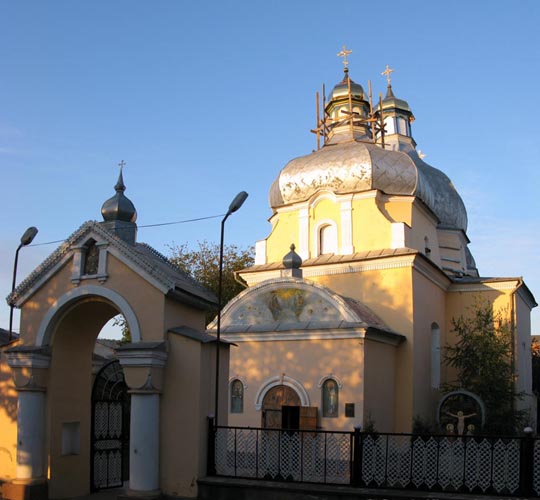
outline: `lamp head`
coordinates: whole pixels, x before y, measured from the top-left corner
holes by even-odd
[[[32,226],[27,229],[22,236],[20,241],[22,246],[26,246],[30,244],[38,233],[38,229],[36,227]]]
[[[248,193],[244,191],[238,193],[231,203],[228,210],[227,215],[231,214],[237,211],[243,204],[247,198],[248,197]]]

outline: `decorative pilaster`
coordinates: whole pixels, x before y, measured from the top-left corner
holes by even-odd
[[[166,362],[167,354],[164,342],[142,342],[140,343],[126,344],[118,349],[117,353],[124,372],[126,381],[130,389],[131,399],[130,438],[130,475],[128,495],[140,497],[156,497],[160,495],[159,472],[160,396],[162,388],[162,372]]]
[[[12,370],[16,388],[18,392],[17,436],[16,479],[3,486],[3,497],[12,500],[22,498],[30,500],[47,498],[47,465],[45,449],[46,437],[46,377],[50,362],[50,357],[46,349],[31,347],[16,347],[8,350],[8,364]]]

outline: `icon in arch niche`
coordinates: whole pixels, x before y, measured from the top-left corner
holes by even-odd
[[[482,400],[475,394],[471,392],[463,390],[457,390],[449,393],[443,396],[439,403],[437,414],[438,424],[442,432],[451,435],[457,435],[462,436],[480,434],[485,421],[485,406]]]
[[[322,386],[323,406],[323,417],[330,418],[335,418],[339,416],[339,387],[337,382],[333,378],[329,378],[325,380]]]

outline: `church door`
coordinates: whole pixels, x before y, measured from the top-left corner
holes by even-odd
[[[283,385],[279,385],[270,389],[264,397],[262,405],[262,427],[275,429],[286,428],[298,428],[298,418],[295,418],[300,406],[300,399],[295,390],[290,387]],[[285,417],[285,423],[283,420]],[[295,427],[290,427],[292,425]]]
[[[91,447],[91,487],[92,491],[108,488],[121,487],[129,477],[129,433],[130,411],[130,398],[120,363],[116,360],[105,365],[96,376],[92,392],[92,424]]]

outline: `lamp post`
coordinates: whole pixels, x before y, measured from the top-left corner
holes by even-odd
[[[223,264],[224,234],[225,222],[229,216],[240,208],[248,197],[248,193],[244,191],[240,191],[233,200],[230,205],[227,212],[221,222],[221,233],[220,246],[219,269],[218,296],[217,334],[216,345],[216,357],[215,398],[215,425],[218,426],[218,411],[219,389],[220,350],[221,319],[222,299]]]
[[[38,229],[32,226],[27,229],[21,237],[19,246],[17,248],[15,255],[13,274],[12,286],[11,293],[15,290],[18,259],[19,252],[22,247],[30,244],[38,233]],[[14,305],[12,301],[10,304],[9,333],[8,341],[12,341],[13,314],[14,310]]]

